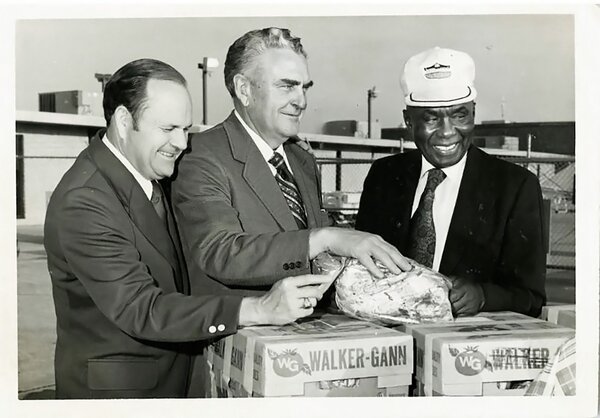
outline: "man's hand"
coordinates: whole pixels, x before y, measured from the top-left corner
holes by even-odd
[[[405,271],[410,271],[412,267],[409,263],[395,247],[383,240],[380,236],[351,229],[329,227],[313,230],[310,235],[309,242],[309,253],[311,259],[321,252],[328,251],[337,255],[352,257],[356,258],[374,275],[379,278],[383,278],[383,273],[376,266],[374,260],[378,260],[395,274]]]
[[[243,326],[258,325],[282,325],[293,322],[299,318],[307,316],[313,313],[315,305],[332,282],[334,277],[330,275],[304,275],[300,276],[289,277],[276,282],[266,294],[260,297],[247,297],[243,299],[240,310],[239,325]]]
[[[479,284],[467,279],[458,278],[453,281],[453,286],[449,293],[449,299],[451,303],[453,312],[455,316],[469,316],[477,314],[483,306],[485,299],[484,293],[482,288]]]

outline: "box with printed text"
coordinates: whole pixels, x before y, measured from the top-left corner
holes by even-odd
[[[543,322],[538,319],[514,312],[503,311],[501,312],[483,312],[471,317],[460,317],[449,323],[440,323],[406,324],[395,328],[413,336],[414,340],[415,363],[414,366],[415,384],[414,391],[415,395],[433,396],[431,374],[431,352],[432,348],[431,341],[433,337],[438,335],[459,332],[468,332],[476,329],[483,330],[487,329],[494,324],[498,324],[512,322]],[[422,390],[417,390],[420,383]]]
[[[551,360],[562,343],[574,335],[574,330],[543,321],[515,322],[494,324],[483,329],[481,324],[468,331],[439,334],[430,339],[431,351],[431,376],[424,375],[426,387],[430,377],[432,391],[440,395],[466,396],[509,395],[523,395],[527,388],[528,382],[537,377],[546,364]]]
[[[312,397],[355,396],[407,396],[412,376],[413,353],[411,337],[398,331],[339,315],[325,314],[282,327],[251,327],[240,330],[234,340],[230,373],[230,387],[239,388],[239,396],[273,397],[278,396],[307,396]]]
[[[211,389],[210,392],[212,397],[232,397],[229,387],[229,378],[231,366],[231,358],[233,334],[216,341],[209,346],[207,350],[207,359],[209,368]]]

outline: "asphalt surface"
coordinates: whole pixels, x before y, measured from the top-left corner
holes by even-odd
[[[46,399],[54,397],[54,377],[53,362],[56,339],[56,319],[52,297],[50,280],[46,263],[46,256],[43,246],[43,226],[18,226],[17,231],[20,252],[17,259],[18,325],[18,390],[20,399]],[[547,284],[548,301],[558,303],[574,303],[575,293],[575,270],[549,270]]]

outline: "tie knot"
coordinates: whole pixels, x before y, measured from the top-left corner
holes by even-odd
[[[446,175],[442,170],[438,168],[434,168],[429,171],[428,176],[427,184],[427,188],[435,189],[446,177]]]
[[[275,167],[277,170],[283,164],[284,160],[282,155],[277,152],[274,152],[274,154],[270,160],[269,159],[269,163]]]

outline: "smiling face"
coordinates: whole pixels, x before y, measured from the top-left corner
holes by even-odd
[[[408,128],[416,145],[427,161],[437,168],[443,168],[451,166],[459,162],[466,153],[471,145],[474,127],[474,118],[475,108],[474,101],[462,104],[444,107],[415,107],[409,106],[404,112],[404,117]]]
[[[125,112],[124,118],[130,118],[128,122],[121,124],[123,133],[119,149],[138,171],[148,180],[156,180],[172,175],[176,159],[187,146],[188,131],[192,124],[192,107],[190,95],[186,87],[173,81],[150,79],[147,85],[146,100],[135,124],[130,113],[121,106],[120,112]]]
[[[309,74],[306,59],[302,56],[289,49],[282,48],[278,49],[268,49],[254,59],[254,66],[246,75],[249,81],[248,95],[244,98],[244,120],[274,149],[299,131],[299,125],[303,112],[306,108],[306,93],[312,84]]]

